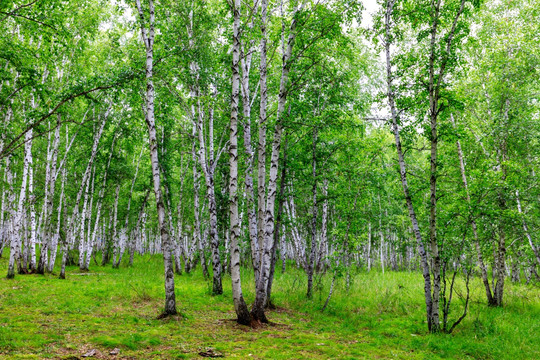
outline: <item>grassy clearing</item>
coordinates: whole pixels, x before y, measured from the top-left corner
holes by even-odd
[[[342,280],[338,282],[334,296],[324,314],[319,313],[329,289],[330,277],[321,280],[312,301],[305,299],[305,275],[293,268],[284,275],[277,271],[273,299],[278,309],[270,312],[269,317],[274,324],[255,330],[234,323],[229,277],[224,280],[224,295],[210,297],[211,284],[198,272],[175,277],[178,306],[181,316],[165,320],[157,320],[164,299],[162,261],[159,256],[137,257],[133,268],[116,268],[92,266],[90,274],[80,274],[77,268],[68,268],[66,281],[52,275],[42,276],[34,275],[16,276],[15,280],[5,280],[7,258],[0,259],[0,359],[76,359],[90,349],[97,349],[96,358],[155,359],[202,358],[197,354],[210,348],[228,358],[261,359],[540,359],[540,291],[537,287],[509,284],[506,293],[506,307],[499,309],[487,308],[483,303],[481,282],[475,281],[472,287],[473,296],[469,315],[451,335],[427,335],[425,325],[421,275],[414,273],[359,273],[354,275],[351,290],[347,293]],[[246,301],[253,301],[254,295],[251,274],[246,270],[243,275]],[[457,296],[454,301],[457,307],[453,317],[459,317],[461,302]],[[120,355],[112,356],[108,353],[115,348],[120,348]]]

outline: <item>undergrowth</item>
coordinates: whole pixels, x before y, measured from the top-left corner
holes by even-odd
[[[352,274],[351,288],[347,290],[344,279],[337,279],[334,294],[327,308],[321,312],[331,281],[331,274],[321,277],[312,300],[305,298],[306,276],[291,265],[283,275],[278,269],[274,283],[272,302],[278,307],[267,314],[273,324],[259,329],[253,329],[235,324],[229,276],[224,277],[224,295],[209,296],[210,283],[199,271],[175,277],[178,317],[158,320],[164,299],[162,260],[159,256],[137,256],[133,267],[121,266],[119,270],[92,264],[90,272],[81,274],[75,266],[67,268],[67,280],[59,280],[56,275],[17,275],[14,280],[6,280],[7,262],[5,253],[0,266],[0,359],[65,359],[79,357],[89,349],[96,349],[100,358],[164,359],[200,358],[199,352],[211,349],[227,358],[282,359],[540,359],[540,291],[538,287],[507,283],[504,308],[490,308],[485,305],[482,284],[476,279],[472,282],[469,314],[452,334],[428,335],[426,328],[421,274],[406,272],[360,272]],[[254,300],[253,274],[247,269],[242,269],[244,295],[247,302]],[[463,286],[460,282],[450,317],[457,318],[461,314],[463,303],[461,297]],[[108,355],[115,347],[120,350],[120,355]]]

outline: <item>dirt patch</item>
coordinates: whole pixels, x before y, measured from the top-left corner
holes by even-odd
[[[81,348],[75,349],[59,348],[55,350],[56,355],[55,359],[62,360],[82,360],[86,359],[115,360],[126,360],[137,359],[129,356],[122,356],[121,350],[117,348],[104,350],[101,350],[90,344],[86,344],[79,347]]]
[[[246,332],[258,332],[272,328],[277,328],[287,330],[292,330],[292,326],[286,324],[278,323],[270,321],[267,323],[263,323],[259,321],[253,320],[251,321],[250,325],[242,325],[238,323],[236,319],[232,319],[218,319],[217,321],[218,325],[222,325],[227,327],[232,328]]]
[[[212,358],[221,358],[225,356],[222,353],[218,352],[211,348],[207,349],[207,350],[199,352],[198,354],[203,357]]]
[[[104,273],[88,273],[83,272],[79,273],[72,273],[69,275],[76,276],[101,276],[106,274]]]

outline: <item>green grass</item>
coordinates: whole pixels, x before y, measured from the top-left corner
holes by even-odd
[[[175,277],[177,304],[181,316],[158,321],[164,298],[162,261],[159,256],[136,257],[134,267],[115,269],[92,265],[90,275],[80,275],[76,267],[68,267],[66,281],[51,275],[17,275],[14,280],[6,280],[7,254],[0,261],[0,359],[74,359],[90,349],[96,349],[100,358],[113,358],[107,354],[114,348],[120,348],[120,355],[115,358],[148,359],[169,359],[202,358],[198,353],[211,348],[229,358],[256,359],[540,359],[540,291],[537,287],[508,284],[505,295],[506,307],[498,309],[484,306],[482,283],[476,280],[472,285],[472,301],[469,314],[452,334],[428,335],[425,325],[421,275],[415,272],[355,273],[350,291],[346,292],[343,279],[338,280],[334,295],[324,314],[320,312],[328,291],[330,279],[325,277],[318,285],[312,301],[305,298],[306,276],[292,267],[284,275],[278,270],[274,284],[273,301],[279,309],[267,313],[273,324],[255,330],[235,324],[229,277],[224,277],[224,295],[210,296],[211,284],[198,272]],[[252,274],[243,269],[243,285],[246,301],[251,302],[254,297]],[[456,296],[453,301],[457,309],[450,316],[456,319],[462,308],[462,301]]]

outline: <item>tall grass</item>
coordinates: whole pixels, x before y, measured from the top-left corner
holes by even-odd
[[[277,270],[272,299],[277,309],[268,313],[272,325],[254,330],[234,324],[230,277],[224,277],[224,295],[211,296],[211,284],[199,271],[175,277],[179,317],[157,321],[164,299],[162,258],[158,256],[137,256],[132,267],[121,266],[120,270],[92,265],[90,273],[80,274],[76,267],[68,267],[67,280],[60,280],[54,275],[21,275],[12,280],[0,278],[0,358],[57,358],[80,355],[85,349],[95,348],[106,356],[109,350],[116,347],[121,348],[121,355],[139,359],[199,358],[198,352],[210,347],[232,358],[299,359],[317,358],[356,359],[390,358],[417,359],[540,359],[540,290],[533,286],[507,284],[504,308],[490,308],[485,305],[482,283],[475,278],[471,283],[471,300],[469,314],[451,335],[444,334],[432,335],[427,333],[423,300],[423,284],[421,274],[413,272],[354,272],[350,289],[346,289],[343,277],[336,280],[334,293],[327,308],[321,312],[330,287],[331,274],[316,277],[313,300],[306,299],[307,280],[304,273],[290,265],[284,274]],[[244,295],[248,303],[254,300],[253,272],[244,267],[242,274]],[[463,279],[458,279],[451,318],[459,317],[463,309]],[[4,257],[0,262],[0,272],[6,274],[7,261]]]

